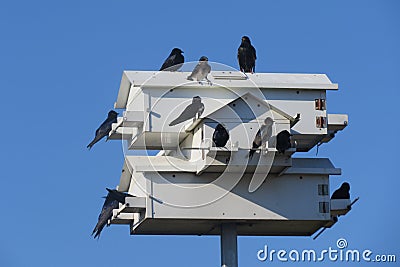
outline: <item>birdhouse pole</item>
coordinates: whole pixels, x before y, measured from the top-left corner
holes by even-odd
[[[221,266],[224,267],[238,267],[238,258],[237,241],[237,237],[236,224],[234,223],[222,223],[221,226],[220,242],[221,250]]]

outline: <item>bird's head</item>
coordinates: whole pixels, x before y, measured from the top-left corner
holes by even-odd
[[[349,191],[350,190],[350,186],[349,183],[345,182],[343,184],[342,182],[341,188],[344,190]]]
[[[199,96],[195,96],[194,98],[193,96],[192,103],[198,102],[201,102],[201,97]]]
[[[171,53],[174,54],[179,54],[184,53],[181,49],[177,48],[174,48]]]
[[[111,117],[117,117],[118,114],[120,114],[114,111],[115,110],[111,110],[108,112],[108,116]]]
[[[249,43],[251,43],[249,37],[247,36],[243,36],[242,38],[242,42]]]
[[[272,118],[268,117],[264,120],[265,125],[272,125],[274,122]]]
[[[199,60],[200,61],[208,61],[208,58],[206,56],[202,56]]]
[[[216,129],[220,130],[225,128],[225,126],[223,124],[219,123],[216,127]]]

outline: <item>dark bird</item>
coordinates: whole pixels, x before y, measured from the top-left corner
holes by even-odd
[[[199,60],[198,64],[195,67],[192,72],[187,78],[189,80],[195,80],[200,82],[201,81],[204,79],[206,79],[208,83],[211,83],[207,76],[211,71],[211,67],[208,63],[208,59],[206,56],[202,56]]]
[[[106,189],[113,199],[117,200],[119,203],[124,204],[125,204],[126,197],[133,197],[133,196],[127,193],[118,191],[116,189],[112,189],[106,188]]]
[[[261,145],[266,143],[269,140],[272,135],[272,126],[274,122],[270,117],[267,117],[264,121],[264,123],[257,132],[252,144],[252,149],[250,149],[249,155],[249,159],[253,159],[252,158],[255,152]]]
[[[92,142],[86,147],[90,149],[93,145],[99,141],[104,137],[108,135],[112,128],[111,127],[112,123],[116,123],[117,121],[117,117],[118,113],[113,110],[112,110],[110,111],[109,111],[107,119],[104,121],[96,131],[95,133],[95,137],[92,141]]]
[[[109,192],[105,198],[105,202],[104,203],[100,214],[98,218],[98,221],[92,233],[92,237],[94,234],[94,238],[99,238],[101,232],[111,218],[113,214],[113,209],[118,209],[119,207],[119,202],[120,202],[125,205],[125,198],[132,195],[126,193],[120,192],[116,190],[112,190],[107,188],[108,193]]]
[[[164,71],[162,70],[169,71],[176,71],[181,68],[184,62],[184,56],[182,55],[183,51],[182,50],[178,48],[174,48],[171,52],[167,59],[164,62],[160,69],[160,71]]]
[[[170,123],[169,122],[169,126],[173,126],[185,121],[196,117],[196,114],[199,118],[204,111],[204,105],[201,101],[201,99],[198,95],[192,98],[192,103],[186,107],[184,111],[174,120]]]
[[[229,139],[229,133],[226,129],[222,124],[218,124],[215,129],[214,131],[212,140],[216,147],[224,147],[228,141]]]
[[[342,183],[341,187],[335,191],[332,195],[331,199],[350,199],[350,187],[349,183],[345,182],[343,183]]]
[[[243,35],[241,44],[238,49],[238,55],[237,55],[240,68],[241,71],[246,73],[254,73],[255,71],[256,51],[254,47],[251,44],[249,37]]]
[[[290,137],[292,136],[287,130],[283,130],[277,135],[276,139],[277,141],[276,148],[278,151],[278,152],[283,154],[287,149],[291,148],[291,142]]]

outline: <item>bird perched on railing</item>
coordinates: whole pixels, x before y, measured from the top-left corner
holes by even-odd
[[[119,203],[125,204],[126,197],[134,197],[128,193],[120,192],[114,189],[110,189],[106,188],[108,192],[107,196],[105,197],[105,201],[102,208],[101,212],[98,218],[98,221],[92,233],[93,236],[94,234],[94,238],[99,238],[101,233],[101,232],[111,218],[113,214],[113,209],[118,209],[119,207]]]
[[[283,130],[277,135],[276,140],[276,148],[278,151],[278,152],[283,154],[287,149],[291,148],[291,138],[292,134],[290,134],[287,130]]]
[[[238,49],[238,52],[237,56],[239,64],[240,69],[242,72],[253,73],[255,72],[255,62],[257,57],[256,56],[256,51],[254,47],[252,45],[250,40],[248,36],[243,36],[242,39],[241,44]]]
[[[350,199],[350,187],[349,183],[345,182],[343,183],[342,183],[341,187],[335,191],[334,192],[332,195],[331,199]]]
[[[195,67],[192,72],[187,78],[187,79],[192,81],[195,80],[201,83],[201,82],[204,78],[210,85],[211,83],[211,82],[207,77],[208,73],[212,72],[211,71],[211,67],[208,63],[208,59],[206,56],[202,56],[199,60],[198,64]]]
[[[185,121],[196,117],[196,114],[199,118],[204,111],[204,105],[201,101],[201,100],[200,96],[196,96],[192,98],[192,103],[186,107],[182,113],[175,119],[171,122],[170,121],[169,126],[173,126]]]
[[[253,159],[252,158],[255,152],[260,146],[264,144],[271,138],[272,134],[272,126],[274,122],[271,117],[267,117],[264,121],[264,123],[257,132],[252,144],[252,148],[249,153],[249,159]]]
[[[93,138],[92,142],[86,147],[90,149],[93,145],[99,141],[104,137],[108,135],[112,128],[112,123],[116,123],[117,121],[117,117],[118,113],[113,110],[109,111],[107,119],[103,122],[97,130],[96,129],[94,140]]]
[[[183,51],[182,50],[178,48],[174,48],[171,52],[167,59],[164,62],[160,69],[160,71],[175,71],[179,70],[182,66],[184,62],[184,56],[182,55]]]
[[[223,125],[219,123],[216,127],[213,134],[212,140],[216,147],[224,147],[228,141],[229,139],[229,133]]]

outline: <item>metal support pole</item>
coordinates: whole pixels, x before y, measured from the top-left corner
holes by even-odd
[[[224,267],[238,267],[238,258],[237,243],[237,239],[236,224],[234,223],[226,223],[221,225],[221,235],[220,239],[221,249],[221,266]]]

